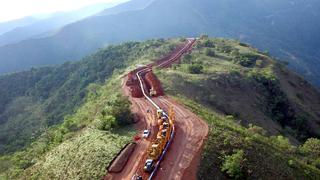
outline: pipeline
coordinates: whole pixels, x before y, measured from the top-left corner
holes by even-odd
[[[165,148],[162,153],[159,159],[156,164],[154,169],[151,173],[148,179],[149,180],[151,180],[155,175],[159,167],[160,163],[164,157],[173,139],[175,131],[175,128],[173,124],[172,130],[169,141],[168,142],[165,147]],[[136,73],[137,76],[140,83],[140,85],[142,92],[144,96],[157,110],[161,110],[161,108],[146,94],[143,82],[141,76],[140,78],[140,73],[145,72],[147,72],[151,70],[147,68],[145,68]],[[163,110],[164,115],[168,118],[169,118],[166,112],[164,111]]]
[[[158,110],[162,110],[146,93],[145,90],[145,86],[142,79],[140,75],[141,73],[145,73],[151,71],[150,67],[145,67],[136,73],[136,75],[138,78],[140,85],[140,87],[144,97]],[[169,147],[172,142],[175,132],[175,127],[173,123],[172,130],[172,131],[170,135],[170,138],[165,147],[159,159],[156,164],[154,169],[151,173],[148,179],[149,180],[151,180],[155,175],[158,170],[159,166],[165,155]],[[191,38],[188,39],[188,45],[187,45],[178,52],[175,56],[171,58],[167,61],[163,62],[162,63],[157,66],[159,67],[164,67],[169,63],[172,61],[173,61],[180,57],[185,51],[191,47],[196,40],[197,39]],[[164,115],[169,119],[169,118],[166,112],[164,111],[163,111]]]

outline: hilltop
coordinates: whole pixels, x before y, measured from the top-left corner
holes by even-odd
[[[224,178],[234,177],[251,179],[268,177],[287,178],[304,178],[313,179],[320,176],[318,149],[313,147],[320,147],[319,132],[320,92],[306,81],[269,56],[248,45],[235,40],[219,39],[211,39],[203,35],[191,53],[183,57],[180,64],[173,65],[170,69],[153,69],[167,93],[178,102],[188,108],[208,123],[210,130],[203,152],[198,174],[198,179],[209,179],[213,177]],[[130,110],[130,102],[122,93],[120,88],[124,76],[139,64],[147,64],[167,54],[184,41],[184,39],[161,39],[142,42],[131,42],[105,48],[79,61],[56,66],[37,68],[28,71],[1,76],[0,81],[1,86],[0,97],[6,100],[1,102],[1,132],[11,133],[11,136],[1,135],[0,177],[5,179],[32,178],[38,179],[49,178],[71,179],[82,178],[93,178],[98,179],[106,175],[106,167],[125,144],[132,141],[132,137],[137,133],[132,125],[134,116]]]
[[[51,35],[43,38],[29,39],[18,43],[0,47],[0,56],[1,62],[0,73],[4,73],[25,70],[35,66],[41,66],[51,64],[60,64],[66,61],[77,60],[107,45],[129,41],[144,40],[154,38],[167,38],[180,36],[195,37],[205,32],[211,36],[237,39],[251,44],[264,51],[269,51],[272,55],[290,63],[290,67],[317,85],[319,85],[319,46],[320,40],[318,34],[320,25],[318,20],[320,16],[319,11],[320,5],[319,1],[287,0],[280,1],[276,0],[263,1],[259,0],[250,0],[240,3],[236,0],[132,0],[91,17],[67,25]]]

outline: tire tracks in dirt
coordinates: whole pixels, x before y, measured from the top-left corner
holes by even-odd
[[[208,134],[209,128],[207,124],[192,112],[172,99],[166,96],[165,96],[151,98],[154,102],[166,111],[172,106],[175,112],[176,119],[175,123],[176,131],[173,141],[168,150],[165,157],[161,163],[158,171],[154,179],[159,180],[163,179],[170,180],[186,179],[191,180],[196,179],[196,175],[201,156],[201,151]],[[152,131],[151,137],[156,135],[157,127],[157,120],[154,118],[150,118],[156,113],[156,109],[144,98],[134,98],[130,96],[129,88],[125,85],[126,77],[122,83],[123,93],[128,97],[132,104],[132,112],[141,118],[135,126],[138,131],[140,132],[145,129],[151,129]],[[148,174],[144,173],[141,174],[146,156],[147,149],[152,142],[146,139],[142,139],[137,141],[137,145],[135,150],[121,173],[110,173],[103,179],[130,179],[138,172],[144,178],[148,177]],[[169,67],[172,63],[177,61],[182,55],[182,51],[180,50],[168,56],[168,64],[164,58],[161,64],[164,64],[165,67]],[[188,38],[188,42],[185,46],[189,46],[191,42]],[[151,112],[147,113],[148,108]]]

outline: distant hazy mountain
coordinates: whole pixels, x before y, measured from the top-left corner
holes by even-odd
[[[214,36],[236,38],[254,45],[263,50],[268,50],[273,55],[290,62],[291,67],[304,75],[310,80],[320,85],[319,59],[320,55],[320,2],[316,0],[245,0],[240,2],[236,0],[155,0],[144,8],[127,11],[125,4],[105,11],[106,15],[94,16],[66,26],[58,33],[51,37],[25,41],[21,43],[0,48],[0,72],[5,73],[29,68],[35,66],[60,63],[69,60],[75,60],[105,45],[131,40],[142,40],[151,38],[185,36],[197,36],[204,33]],[[141,5],[142,0],[133,0],[130,6]],[[121,12],[108,14],[108,11]]]
[[[29,17],[23,17],[25,18],[9,21],[5,22],[1,22],[0,25],[0,35],[7,32],[12,30],[18,27],[22,27],[28,25],[29,25],[37,21],[38,20],[37,18]]]
[[[92,15],[97,13],[109,7],[116,5],[115,3],[105,3],[101,4],[97,4],[76,10],[68,12],[62,12],[54,13],[47,16],[49,17],[41,20],[35,21],[31,23],[23,25],[20,22],[19,26],[5,33],[0,36],[0,46],[15,43],[26,39],[33,38],[45,37],[53,34],[60,28],[70,23],[74,22]]]
[[[132,0],[125,3],[123,3],[113,8],[110,8],[105,10],[98,14],[96,15],[109,15],[116,14],[128,11],[142,10],[143,9],[150,5],[154,0]]]

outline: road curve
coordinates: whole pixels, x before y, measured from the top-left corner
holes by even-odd
[[[152,98],[156,105],[167,111],[171,105],[175,111],[176,119],[175,125],[176,129],[175,136],[172,143],[167,152],[154,179],[196,179],[197,168],[200,161],[200,155],[203,143],[207,136],[209,130],[208,125],[193,113],[167,96],[158,97]],[[145,98],[131,98],[128,87],[126,87],[124,81],[122,87],[124,94],[128,96],[132,104],[132,112],[139,116],[140,120],[136,125],[136,127],[140,132],[144,129],[152,129],[152,136],[156,136],[157,124],[156,119],[151,117],[156,113],[156,108]],[[103,179],[131,179],[136,174],[142,175],[145,179],[147,175],[142,173],[141,168],[142,170],[146,155],[147,149],[152,142],[144,139],[143,139],[137,142],[136,150],[133,153],[124,169],[121,173],[110,173]],[[163,62],[156,64],[160,67],[168,67],[185,53],[185,50],[190,48],[193,43],[191,39],[188,39],[188,41],[181,51],[176,52]],[[147,114],[147,109],[152,111]]]

